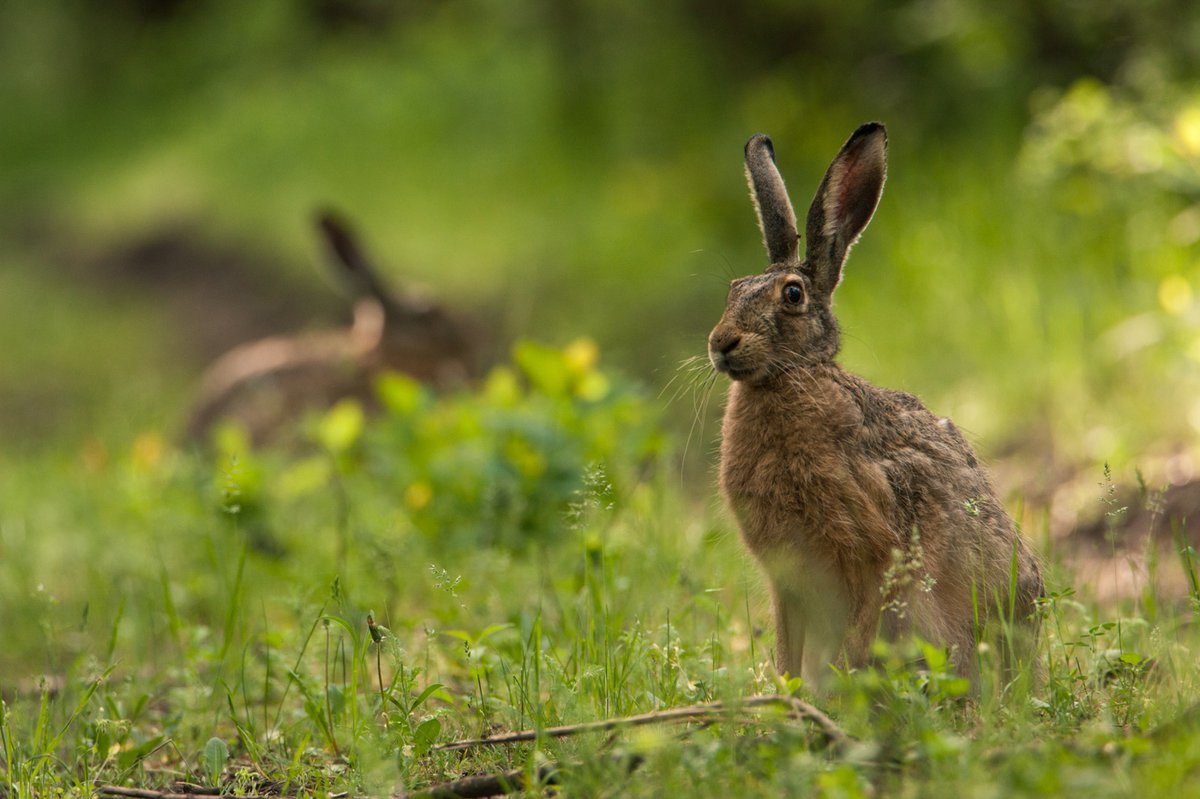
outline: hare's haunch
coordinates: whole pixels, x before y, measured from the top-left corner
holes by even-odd
[[[768,137],[756,134],[745,146],[745,167],[770,263],[764,273],[733,280],[723,316],[708,338],[712,366],[732,378],[722,429],[720,485],[739,523],[743,540],[763,568],[771,588],[776,626],[776,656],[779,673],[820,677],[832,665],[858,667],[868,663],[876,634],[893,639],[910,632],[947,647],[959,672],[974,676],[980,636],[1003,629],[1000,640],[1033,640],[1036,631],[1035,602],[1043,590],[1037,561],[1020,537],[968,443],[950,420],[933,415],[912,395],[876,387],[838,366],[839,329],[830,304],[847,254],[873,215],[886,177],[886,130],[875,122],[856,129],[832,162],[808,211],[802,256],[796,220]]]

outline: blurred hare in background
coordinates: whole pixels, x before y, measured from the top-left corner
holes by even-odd
[[[349,327],[265,338],[237,346],[213,362],[202,378],[201,390],[187,426],[189,438],[202,441],[218,421],[229,420],[243,427],[255,442],[269,441],[308,410],[326,408],[344,396],[370,400],[374,379],[384,371],[397,371],[440,388],[461,384],[476,373],[480,344],[461,321],[433,302],[388,291],[347,225],[334,214],[324,213],[316,221],[332,260],[337,265],[354,293],[353,322]]]

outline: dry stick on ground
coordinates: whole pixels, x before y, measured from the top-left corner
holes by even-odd
[[[525,769],[518,769],[496,774],[487,774],[472,776],[407,793],[395,795],[394,799],[480,799],[523,791],[528,787]],[[558,766],[548,764],[537,768],[537,783],[543,785],[558,785]]]
[[[780,707],[788,711],[794,718],[811,722],[818,728],[830,748],[838,751],[852,740],[831,719],[816,707],[794,697],[783,695],[767,695],[747,698],[736,703],[714,702],[586,723],[547,728],[541,731],[542,736],[555,738],[652,724],[683,721],[717,722],[740,710]],[[494,774],[475,775],[401,795],[405,799],[477,799],[516,792],[526,789],[526,770],[520,769]],[[538,738],[538,731],[524,731],[490,738],[458,741],[435,747],[430,751],[438,752],[459,751],[485,746],[495,746],[532,741]],[[167,793],[149,790],[104,786],[99,789],[100,794],[138,799],[196,799],[197,794]],[[538,768],[537,779],[542,784],[556,784],[560,765],[549,764]],[[641,764],[642,756],[634,755],[625,757],[626,766],[631,772]],[[268,799],[264,797],[242,797],[242,799]]]
[[[408,793],[396,794],[392,799],[481,799],[524,791],[530,787],[525,769],[517,769],[495,774],[482,774],[440,784]],[[537,768],[535,784],[546,787],[560,785],[561,765],[550,763]],[[634,772],[646,759],[636,754],[625,754],[613,759],[622,764],[627,773]]]
[[[816,707],[797,698],[784,695],[765,695],[747,698],[736,703],[714,702],[594,722],[546,728],[540,732],[541,737],[562,737],[591,732],[607,731],[621,728],[676,721],[715,721],[733,711],[774,706],[787,709],[798,719],[810,721],[817,726],[829,745],[836,750],[842,748],[850,739],[831,719]],[[458,741],[433,747],[431,751],[459,751],[477,747],[502,745],[538,740],[539,732],[530,730],[488,738]]]
[[[740,710],[783,707],[795,718],[812,722],[818,727],[830,749],[839,750],[852,740],[832,720],[816,707],[793,697],[781,695],[769,695],[748,698],[738,703],[715,702],[587,723],[547,728],[541,734],[548,737],[559,737],[659,723],[682,721],[713,723],[729,717],[730,713]],[[477,799],[519,792],[528,789],[526,770],[521,769],[495,774],[483,774],[441,784],[406,794],[397,795],[396,799]],[[435,747],[431,751],[461,751],[477,747],[502,745],[537,740],[537,731],[524,731],[490,738],[459,741]],[[549,764],[538,769],[537,780],[542,785],[557,785],[561,765]],[[622,758],[626,769],[631,772],[640,766],[645,758],[639,755],[627,755]]]
[[[98,788],[98,793],[105,796],[129,797],[133,799],[198,799],[198,797],[215,796],[220,794],[212,793],[191,792],[185,793],[167,792],[148,789],[131,788],[109,785],[105,785]],[[278,796],[239,796],[238,799],[285,799],[287,798]]]

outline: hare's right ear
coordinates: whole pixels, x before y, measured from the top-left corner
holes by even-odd
[[[880,123],[875,122],[860,126],[845,143],[828,169],[809,210],[806,227],[807,240],[805,268],[813,279],[815,289],[828,298],[840,281],[843,264],[850,249],[871,219],[881,195],[886,176],[887,129]]]
[[[347,223],[336,214],[325,210],[318,215],[317,223],[327,247],[334,260],[339,264],[350,279],[353,289],[358,295],[373,297],[381,303],[386,311],[392,310],[394,301],[390,293],[381,281],[359,244]]]
[[[798,235],[796,218],[782,178],[775,163],[773,146],[769,137],[763,134],[756,134],[745,145],[745,171],[758,217],[765,247],[772,265],[783,264],[795,266],[798,262]]]

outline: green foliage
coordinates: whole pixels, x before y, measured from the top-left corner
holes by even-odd
[[[396,283],[430,282],[449,305],[487,311],[492,337],[566,341],[587,330],[620,365],[665,384],[679,359],[698,353],[721,307],[726,279],[764,265],[741,177],[740,146],[754,130],[771,132],[797,203],[803,206],[829,157],[854,125],[873,117],[889,123],[892,151],[889,184],[877,218],[850,264],[838,298],[849,365],[886,384],[914,390],[999,451],[1041,442],[1065,462],[1129,459],[1147,447],[1165,449],[1196,430],[1196,284],[1196,120],[1200,14],[1191,0],[1121,1],[1085,8],[1073,0],[997,4],[976,0],[745,5],[512,2],[259,1],[252,12],[229,0],[118,6],[49,0],[0,8],[0,88],[7,124],[0,128],[0,260],[0,334],[12,345],[0,370],[2,436],[28,447],[70,445],[89,435],[109,444],[131,433],[129,419],[152,419],[165,430],[178,418],[204,359],[191,357],[192,333],[164,310],[149,275],[92,274],[92,255],[164,230],[197,229],[198,237],[280,255],[271,281],[313,285],[311,209],[333,203],[358,222]],[[64,278],[61,261],[81,263]]]
[[[202,457],[143,436],[121,456],[44,483],[32,469],[0,489],[0,583],[12,614],[0,660],[0,782],[9,797],[85,792],[102,782],[163,786],[170,774],[243,792],[262,792],[265,778],[288,794],[349,791],[378,796],[474,773],[529,769],[557,761],[565,795],[870,796],[882,793],[1117,796],[1134,784],[1179,792],[1196,766],[1199,729],[1188,707],[1200,700],[1192,603],[1171,601],[1151,584],[1139,599],[1108,607],[1083,600],[1061,579],[1042,605],[1043,633],[1035,655],[1011,678],[989,643],[980,644],[977,687],[951,672],[946,652],[920,640],[877,646],[873,668],[837,675],[819,696],[796,678],[784,684],[772,674],[759,577],[724,524],[686,500],[666,462],[670,450],[650,402],[636,388],[597,368],[595,347],[581,342],[561,350],[523,342],[477,392],[438,396],[397,375],[381,380],[378,416],[344,404],[307,422],[311,445],[286,451],[249,449],[235,431],[224,432],[218,450]],[[602,736],[550,737],[547,728],[717,700],[731,704],[730,716],[705,725],[656,725]],[[742,697],[783,690],[816,701],[853,740],[837,752],[824,748],[814,729],[782,713],[738,711]],[[514,730],[533,730],[529,743],[452,752],[444,744]],[[520,512],[496,513],[483,478],[505,489]],[[1177,522],[1178,564],[1195,587],[1194,556]],[[1115,501],[1101,484],[1095,501],[1107,508]]]
[[[217,786],[221,784],[221,777],[229,758],[229,748],[221,738],[213,737],[206,743],[201,757],[204,767],[208,785]]]
[[[513,351],[517,371],[504,365],[493,370],[478,393],[463,393],[437,399],[417,382],[395,373],[382,377],[377,388],[385,412],[365,432],[362,407],[347,399],[315,421],[314,436],[325,452],[283,464],[267,481],[277,478],[284,498],[301,502],[326,494],[329,479],[348,485],[371,482],[399,509],[400,534],[417,533],[451,548],[496,545],[516,549],[560,535],[562,523],[569,511],[579,516],[590,507],[625,502],[637,486],[660,467],[665,450],[656,410],[638,391],[596,369],[596,345],[582,339],[561,351],[531,342],[520,342]]]

